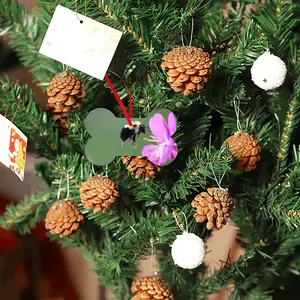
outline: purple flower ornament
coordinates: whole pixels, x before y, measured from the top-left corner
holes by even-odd
[[[144,138],[148,141],[156,143],[157,144],[150,144],[145,146],[142,151],[142,156],[146,156],[152,163],[156,165],[161,166],[165,164],[169,161],[175,159],[178,153],[178,149],[177,145],[173,139],[172,140],[172,135],[176,132],[177,126],[175,115],[171,111],[168,116],[168,125],[165,120],[161,114],[156,114],[150,118],[149,122],[149,126],[152,133],[151,139]]]

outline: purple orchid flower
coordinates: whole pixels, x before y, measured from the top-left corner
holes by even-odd
[[[170,160],[174,160],[178,153],[178,149],[177,145],[173,139],[172,140],[172,135],[176,132],[177,126],[175,115],[171,112],[168,116],[168,125],[161,114],[156,114],[150,118],[149,125],[151,131],[153,135],[150,139],[146,139],[147,141],[157,143],[155,144],[146,145],[142,151],[142,156],[146,156],[152,163],[156,165],[161,166],[165,164]]]

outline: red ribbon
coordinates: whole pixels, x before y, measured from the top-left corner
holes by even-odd
[[[129,114],[127,111],[119,95],[107,75],[104,76],[105,80],[109,86],[114,96],[121,108],[125,117],[126,118],[129,125],[132,126],[132,122],[131,119],[133,116],[133,106],[132,99],[129,88],[128,87],[124,80],[117,74],[112,71],[108,70],[111,73],[115,75],[119,78],[121,79],[121,80],[124,84],[128,94],[129,104]]]

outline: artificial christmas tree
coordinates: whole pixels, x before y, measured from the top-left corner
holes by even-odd
[[[22,63],[28,67],[46,94],[52,78],[66,70],[81,80],[70,88],[80,99],[68,98],[65,103],[64,84],[48,89],[50,101],[64,118],[69,133],[62,135],[53,121],[51,111],[45,111],[35,103],[34,95],[26,85],[15,84],[7,79],[0,80],[0,111],[26,134],[38,155],[48,160],[37,165],[37,174],[49,184],[49,191],[31,195],[15,206],[9,206],[0,221],[3,227],[26,233],[39,221],[44,220],[48,210],[57,198],[57,187],[61,177],[70,177],[69,183],[63,183],[61,189],[68,192],[86,221],[75,234],[61,238],[56,234],[51,236],[62,245],[76,247],[95,264],[94,269],[103,284],[112,288],[118,300],[132,299],[131,285],[137,274],[137,262],[151,252],[152,240],[157,251],[160,275],[176,300],[202,299],[233,282],[232,299],[272,299],[279,287],[284,294],[292,277],[297,278],[300,261],[299,212],[300,170],[299,129],[300,113],[300,79],[299,51],[300,7],[297,1],[220,1],[197,0],[175,1],[69,1],[40,1],[35,14],[27,14],[26,9],[15,1],[1,0],[0,5],[0,32],[18,54]],[[172,214],[179,209],[186,215],[189,234],[194,234],[194,241],[203,240],[204,246],[211,231],[199,220],[209,219],[209,228],[215,227],[219,229],[225,224],[233,207],[232,198],[236,205],[230,217],[239,230],[240,241],[246,253],[235,262],[226,262],[220,270],[207,277],[202,259],[203,255],[193,265],[186,265],[187,260],[176,257],[176,262],[185,267],[199,266],[185,271],[174,264],[170,250],[175,238],[181,234]],[[92,131],[97,142],[94,152],[105,150],[114,156],[106,168],[96,166],[98,174],[106,173],[118,188],[118,201],[105,213],[99,213],[106,198],[98,198],[98,186],[90,184],[80,191],[80,187],[91,178],[93,171],[91,154],[84,152]],[[137,156],[126,152],[132,145],[126,144],[119,155],[107,145],[121,146],[119,134],[123,125],[137,136],[137,150],[143,138],[153,144],[147,144],[147,157],[166,158],[156,179],[146,180],[158,173],[158,168],[141,159],[125,159],[120,156]],[[102,119],[88,126],[85,121],[88,114],[98,108],[110,110],[111,120],[124,117],[128,119],[116,129],[108,122],[101,123]],[[56,27],[50,43],[46,34],[57,4],[68,8],[70,18],[54,18],[63,25]],[[270,60],[262,60],[267,72],[253,72],[258,67],[257,59],[268,50],[281,61],[281,68],[276,68]],[[38,53],[42,43],[48,52],[61,44],[68,45],[54,54],[63,57],[60,62]],[[156,122],[163,107],[173,112],[177,122]],[[150,115],[151,124],[144,124],[145,137],[131,123],[140,117],[146,120]],[[220,190],[209,193],[214,185],[229,191],[231,196],[219,195]],[[113,58],[108,70],[102,67],[108,64],[107,53]],[[112,132],[117,132],[116,143],[110,143]],[[110,71],[119,75],[109,78],[105,74]],[[87,99],[77,106],[86,92]],[[123,32],[117,48],[119,31]],[[117,190],[108,189],[107,196]],[[62,38],[61,33],[67,30],[68,34]],[[130,113],[125,113],[127,103]],[[191,253],[198,248],[190,247]],[[251,11],[246,7],[253,4]]]

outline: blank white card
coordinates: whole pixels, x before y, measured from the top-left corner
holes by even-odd
[[[80,14],[76,18],[76,12],[59,5],[58,5],[54,13],[39,51],[42,54],[80,71],[85,73],[98,79],[103,80],[122,36],[122,32]]]

